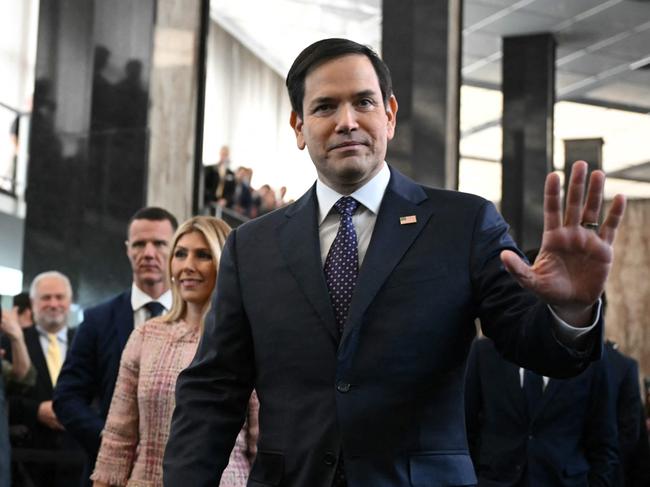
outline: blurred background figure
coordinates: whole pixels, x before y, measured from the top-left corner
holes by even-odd
[[[31,306],[31,301],[28,293],[24,292],[18,294],[14,296],[13,301],[13,306],[17,308],[17,316],[19,325],[23,328],[27,328],[33,326],[33,318]]]
[[[4,358],[7,349],[11,352],[12,362],[3,358],[0,364],[0,371],[3,375],[0,379],[0,487],[9,487],[11,483],[11,477],[10,454],[11,450],[9,436],[8,414],[5,393],[6,389],[15,388],[19,385],[34,386],[36,375],[27,350],[21,325],[19,321],[19,309],[15,307],[10,311],[2,310],[0,316],[0,334],[2,342],[1,354]]]
[[[10,424],[14,433],[12,439],[14,474],[14,486],[67,487],[80,485],[84,456],[79,445],[63,428],[52,407],[52,396],[63,362],[73,338],[75,331],[67,327],[72,297],[72,289],[67,276],[55,271],[40,273],[34,278],[30,290],[35,325],[22,330],[29,357],[36,370],[35,386],[25,391],[9,392]]]

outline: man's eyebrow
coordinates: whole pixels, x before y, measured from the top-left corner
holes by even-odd
[[[357,93],[355,95],[356,98],[373,97],[374,97],[378,96],[378,92],[377,94],[374,90],[367,89],[369,90],[364,90]]]
[[[316,105],[324,103],[330,103],[336,100],[335,99],[334,97],[323,96],[314,99],[310,101],[310,106]]]

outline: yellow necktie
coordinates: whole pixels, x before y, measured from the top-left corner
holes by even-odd
[[[52,385],[55,386],[62,366],[62,362],[61,351],[56,334],[48,333],[48,347],[46,357],[46,361],[51,379]]]

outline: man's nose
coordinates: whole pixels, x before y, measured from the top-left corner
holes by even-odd
[[[357,129],[358,125],[356,117],[356,112],[351,104],[342,104],[337,112],[336,131],[340,133],[347,133]]]
[[[144,248],[144,255],[148,257],[155,257],[156,253],[156,247],[153,242],[147,242]]]

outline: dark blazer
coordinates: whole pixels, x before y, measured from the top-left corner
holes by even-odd
[[[607,342],[605,348],[610,370],[610,379],[612,390],[612,394],[615,400],[619,442],[620,462],[618,473],[618,483],[620,487],[632,485],[633,470],[632,461],[639,443],[643,414],[639,384],[639,374],[637,361],[624,355],[616,349],[613,343]]]
[[[615,480],[618,461],[618,445],[615,414],[615,399],[609,392],[607,364],[605,359],[592,364],[579,376],[564,380],[550,379],[545,389],[542,400],[535,411],[529,412],[521,382],[519,367],[501,357],[490,340],[480,339],[474,343],[468,361],[466,392],[466,417],[469,443],[478,478],[478,485],[482,487],[500,487],[517,486],[538,487],[619,486]]]
[[[78,485],[81,476],[84,459],[80,445],[65,431],[52,430],[37,420],[39,406],[42,402],[52,400],[53,388],[46,361],[36,327],[33,326],[23,330],[26,347],[33,365],[37,373],[36,384],[31,388],[9,395],[9,422],[14,428],[17,426],[25,428],[13,446],[17,448],[43,450],[49,450],[60,455],[47,458],[44,464],[42,459],[34,462],[22,460],[22,457],[14,458],[24,464],[35,485],[46,487]],[[75,330],[68,330],[68,344],[72,343]]]
[[[216,192],[221,181],[221,176],[218,170],[218,165],[213,165],[211,166],[206,166],[204,170],[204,199],[206,203],[217,201]],[[234,172],[227,167],[225,173],[225,178],[222,196],[226,201],[228,208],[232,206],[237,184]]]
[[[119,367],[119,363],[122,351],[133,328],[133,310],[131,306],[131,294],[129,290],[84,312],[84,321],[79,327],[57,382],[57,386],[54,392],[54,409],[60,421],[70,433],[82,444],[88,455],[87,475],[91,473],[100,444],[100,437],[110,405]]]
[[[494,337],[508,357],[549,374],[576,374],[601,352],[598,346],[583,355],[559,345],[550,331],[550,311],[516,284],[499,261],[499,251],[516,247],[507,232],[508,228],[492,204],[478,197],[450,191],[422,188],[393,169],[357,283],[343,335],[340,341],[322,269],[318,233],[317,202],[314,187],[293,204],[245,224],[232,232],[223,251],[215,296],[197,354],[191,366],[181,373],[177,385],[177,403],[164,462],[166,487],[216,485],[243,420],[249,394],[255,386],[261,402],[258,450],[248,486],[331,487],[338,457],[342,453],[349,487],[454,486],[474,484],[475,478],[466,443],[463,404],[465,360],[475,334],[474,317],[482,317],[485,332]],[[417,223],[400,225],[402,216],[414,216]]]

